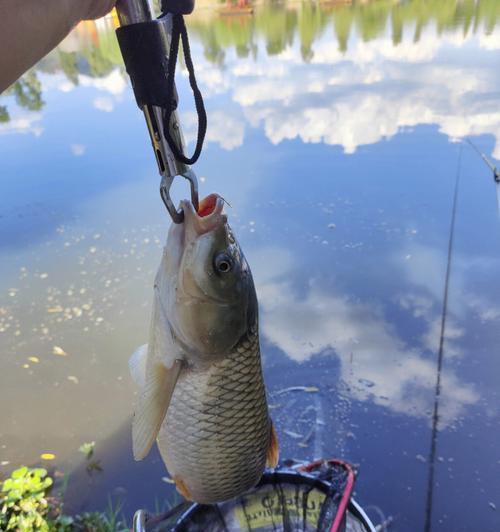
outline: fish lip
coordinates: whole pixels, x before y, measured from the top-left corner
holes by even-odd
[[[200,216],[194,207],[191,201],[187,200],[181,200],[181,207],[184,213],[185,223],[193,227],[198,235],[202,235],[216,229],[227,222],[227,216],[222,213],[224,206],[224,201],[222,197],[217,194],[210,194],[216,197],[215,207],[211,213],[205,216]]]

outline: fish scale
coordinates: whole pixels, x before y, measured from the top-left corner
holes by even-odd
[[[228,499],[247,490],[257,483],[265,466],[267,450],[270,444],[271,423],[269,418],[261,366],[257,326],[249,334],[244,336],[232,353],[215,362],[205,369],[188,369],[182,373],[176,385],[167,414],[158,435],[158,447],[171,475],[189,489],[189,496],[199,502],[210,503]]]

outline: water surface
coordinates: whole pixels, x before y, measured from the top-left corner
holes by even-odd
[[[469,137],[491,160],[500,159],[500,5],[496,1],[388,2],[381,0],[362,5],[290,3],[257,5],[252,15],[227,15],[202,5],[189,22],[193,56],[209,119],[206,147],[197,169],[203,194],[216,191],[230,201],[229,217],[253,270],[260,304],[262,353],[271,409],[280,437],[282,457],[302,459],[336,455],[360,466],[356,497],[378,521],[378,512],[395,517],[393,530],[422,530],[429,514],[433,530],[500,530],[498,349],[500,234],[495,188],[490,171],[463,139]],[[0,475],[20,464],[38,464],[42,453],[56,454],[50,465],[71,475],[67,509],[104,508],[109,494],[124,501],[128,516],[139,506],[153,510],[175,495],[156,450],[141,464],[131,459],[130,421],[134,391],[126,370],[129,354],[147,339],[153,279],[170,222],[158,194],[158,174],[141,114],[137,110],[114,37],[112,18],[82,25],[17,85],[0,97],[0,343],[2,350],[0,429]],[[453,190],[460,176],[445,336],[433,491],[429,497],[430,450]],[[178,75],[183,125],[192,150],[196,123],[185,70]],[[95,457],[101,468],[88,471],[79,445],[95,440]],[[177,197],[187,194],[179,183]]]

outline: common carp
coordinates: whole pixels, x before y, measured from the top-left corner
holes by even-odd
[[[268,410],[260,358],[257,298],[250,269],[223,212],[224,200],[213,193],[202,201],[197,213],[190,201],[183,201],[184,221],[180,224],[172,224],[154,285],[154,301],[149,343],[138,350],[130,359],[130,369],[135,381],[141,386],[133,420],[133,449],[135,460],[141,460],[147,455],[156,439],[161,456],[180,493],[188,499],[201,503],[215,503],[240,495],[258,483],[266,464],[275,467],[278,461],[278,442]]]

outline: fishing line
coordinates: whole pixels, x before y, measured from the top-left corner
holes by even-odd
[[[424,531],[431,532],[434,488],[435,462],[437,445],[439,414],[439,403],[441,395],[441,377],[443,362],[446,321],[448,310],[448,304],[449,286],[455,229],[455,225],[461,169],[462,149],[463,144],[460,144],[452,208],[448,246],[447,265],[446,269],[442,311],[440,333],[434,403],[432,422],[431,442],[428,461],[429,465],[427,495]]]
[[[496,183],[500,183],[500,174],[498,170],[494,164],[487,158],[485,154],[481,152],[473,142],[468,138],[466,138],[467,142],[482,159],[493,173],[493,176]]]
[[[481,157],[483,156],[482,152],[478,149],[474,143],[468,138],[466,138],[466,140],[471,147],[475,150],[477,154]]]

